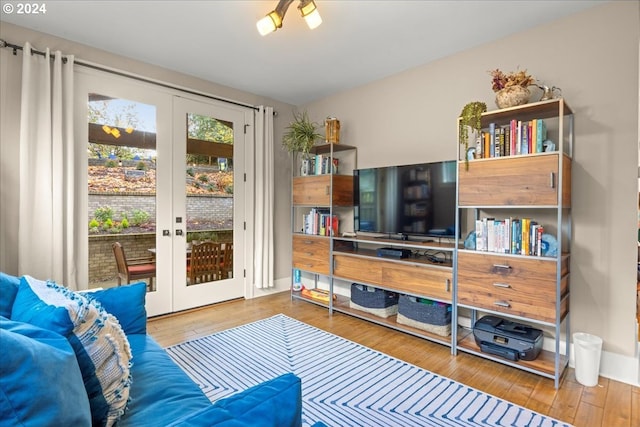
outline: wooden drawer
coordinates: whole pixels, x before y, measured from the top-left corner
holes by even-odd
[[[382,285],[382,261],[356,257],[346,255],[334,254],[334,275],[344,279],[348,279],[357,282],[362,282],[374,285]]]
[[[404,293],[416,294],[422,296],[451,301],[451,288],[452,272],[450,271],[412,264],[388,261],[381,259],[374,259],[335,254],[334,275],[346,279],[352,280],[356,282],[382,286],[386,289]]]
[[[293,235],[293,249],[292,264],[294,268],[318,273],[328,275],[329,273],[329,239],[325,237],[301,235]]]
[[[465,305],[482,308],[552,323],[556,320],[556,262],[552,259],[508,257],[483,253],[458,252],[458,303]],[[568,294],[568,257],[563,259],[560,292],[561,298]],[[563,298],[560,315],[564,316],[568,308],[568,298]]]
[[[293,204],[298,205],[321,206],[329,206],[332,200],[331,195],[331,175],[319,175],[315,176],[302,176],[293,178]],[[333,205],[338,206],[353,206],[353,176],[345,175],[333,175]]]
[[[558,206],[558,153],[554,154],[471,161],[467,171],[464,162],[459,163],[459,206]],[[571,160],[563,154],[562,159],[563,177],[562,206],[571,207]]]
[[[404,264],[389,262],[383,262],[382,271],[382,282],[397,291],[407,293],[444,300],[448,302],[451,302],[452,272],[449,270],[445,270],[410,264]]]

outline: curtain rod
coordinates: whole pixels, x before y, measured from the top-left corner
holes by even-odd
[[[255,106],[234,101],[212,95],[183,88],[166,83],[139,76],[122,71],[112,69],[96,64],[94,64],[80,60],[75,60],[74,64],[101,71],[137,80],[143,82],[152,84],[166,88],[176,90],[193,95],[202,96],[211,99],[224,102],[235,105],[252,109],[257,111],[260,109]],[[10,43],[0,38],[0,48],[8,48],[13,49],[13,54],[16,55],[18,50],[23,51],[23,47],[15,44]],[[32,48],[32,54],[40,55],[44,57],[46,53]],[[63,63],[67,63],[67,58],[64,56],[62,57]],[[278,112],[274,111],[272,115],[276,116]]]

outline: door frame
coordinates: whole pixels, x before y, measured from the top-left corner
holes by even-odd
[[[244,216],[245,230],[242,237],[244,244],[243,287],[244,298],[252,298],[250,279],[253,269],[253,221],[254,191],[253,180],[254,174],[255,108],[230,101],[227,103],[214,96],[200,95],[168,87],[167,84],[142,81],[134,75],[130,77],[105,71],[83,67],[76,67],[74,71],[75,82],[74,99],[74,136],[84,146],[88,140],[87,105],[88,93],[101,91],[120,95],[124,98],[155,105],[167,102],[168,108],[158,108],[156,117],[157,125],[163,127],[168,123],[173,123],[172,97],[179,97],[212,104],[220,103],[225,108],[232,108],[242,110],[245,118],[244,135],[245,152],[244,161]],[[80,159],[79,172],[75,178],[79,183],[77,187],[82,189],[77,195],[76,206],[79,211],[77,227],[81,244],[77,251],[76,258],[79,282],[88,284],[88,231],[86,223],[88,204],[86,160]],[[151,292],[147,294],[147,313],[149,317],[173,312],[173,287],[165,283],[164,296],[157,299]],[[172,213],[161,219],[156,214],[156,247],[160,249],[162,242],[161,230],[165,229],[174,230],[172,219],[176,216]],[[170,269],[173,257],[170,249],[165,248],[164,252],[169,254],[168,258],[158,260],[159,268],[155,282],[157,287],[162,286],[160,276],[171,277]],[[166,188],[171,188],[172,177],[168,174],[162,180],[162,185]],[[170,125],[164,137],[171,139],[174,134]],[[159,206],[156,199],[156,210],[172,210],[167,206]],[[161,134],[157,128],[157,141]],[[171,244],[170,239],[165,239],[167,245]],[[156,187],[161,184],[157,180]],[[159,307],[151,309],[153,305]]]

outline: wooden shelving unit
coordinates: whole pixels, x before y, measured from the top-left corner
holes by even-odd
[[[556,145],[556,151],[469,160],[468,166],[463,159],[458,163],[457,202],[459,216],[466,219],[467,230],[459,222],[456,229],[468,233],[477,219],[542,216],[548,219],[547,226],[557,242],[557,256],[549,257],[461,249],[457,251],[454,266],[455,298],[455,318],[463,307],[470,311],[472,327],[479,315],[492,314],[530,325],[544,331],[545,339],[553,342],[554,351],[545,350],[533,361],[513,361],[482,352],[471,334],[455,337],[454,352],[460,350],[554,379],[557,388],[570,359],[569,269],[571,234],[571,170],[573,146],[573,113],[563,99],[554,99],[486,113],[482,115],[482,128],[488,128],[490,123],[500,126],[508,126],[511,120],[528,121],[541,118],[549,122],[549,136]],[[469,212],[474,217],[469,222]]]

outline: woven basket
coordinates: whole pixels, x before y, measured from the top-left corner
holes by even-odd
[[[351,294],[350,307],[359,310],[381,317],[388,317],[394,315],[398,312],[398,294],[380,289],[354,283],[351,286]]]
[[[398,304],[398,294],[369,286],[353,283],[351,286],[351,301],[360,306],[370,308],[384,308]]]
[[[442,336],[447,336],[451,334],[451,305],[438,303],[432,304],[426,304],[418,301],[415,297],[400,294],[398,304],[398,311],[397,322],[403,324],[424,330]]]

